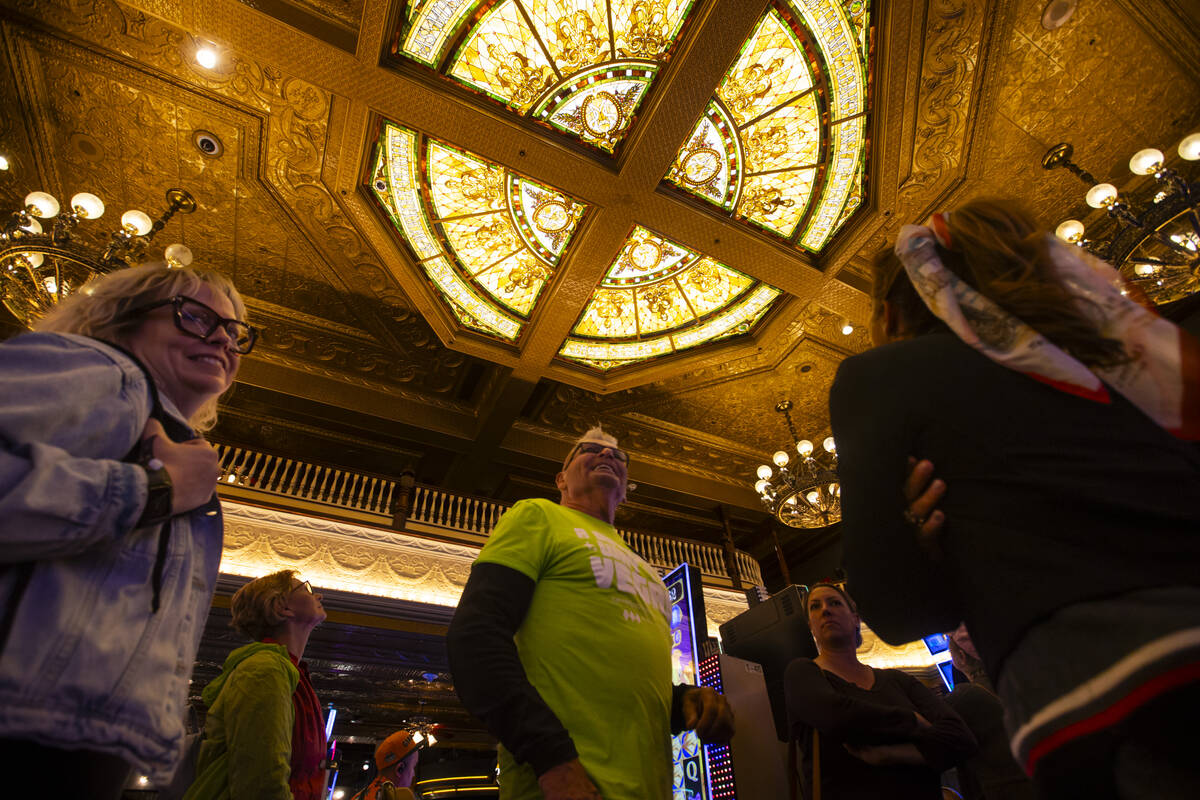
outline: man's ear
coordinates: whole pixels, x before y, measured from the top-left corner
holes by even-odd
[[[556,486],[560,493],[566,491],[566,484],[565,471],[561,471],[556,474],[555,481]]]

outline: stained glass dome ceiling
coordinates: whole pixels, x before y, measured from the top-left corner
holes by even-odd
[[[695,197],[736,225],[758,230],[799,250],[819,253],[863,201],[867,147],[866,128],[869,99],[870,3],[866,0],[777,0],[767,5],[715,87],[699,121],[682,120],[668,147],[679,148],[657,191]],[[659,72],[671,58],[693,4],[683,0],[428,0],[406,4],[393,51],[475,91],[484,106],[496,101],[513,114],[545,124],[548,137],[567,136],[591,146],[602,162],[619,153]],[[522,163],[526,176],[429,135],[389,123],[383,126],[370,179],[372,190],[424,272],[463,326],[517,344],[558,270],[572,270],[572,238],[589,209],[589,189],[574,182],[577,198],[539,178],[537,162]],[[640,225],[635,213],[631,229],[606,240],[624,242],[612,256],[589,252],[588,263],[610,265],[585,303],[558,349],[559,358],[602,372],[751,332],[778,301],[781,291],[747,274],[753,264],[725,264],[678,241]],[[608,205],[603,193],[591,200],[601,213]]]
[[[442,74],[488,96],[521,114],[548,124],[606,152],[613,153],[628,130],[640,101],[666,58],[692,4],[683,0],[508,0],[469,3],[465,0],[427,0],[410,4],[398,49],[399,54],[438,70]]]
[[[732,213],[733,217],[775,233],[813,252],[819,251],[862,202],[867,94],[868,4],[865,0],[848,0],[842,3],[826,2],[777,3],[769,7],[719,87],[688,141],[680,148],[667,180],[684,190]]]

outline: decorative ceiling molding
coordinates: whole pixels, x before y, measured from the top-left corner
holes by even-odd
[[[405,533],[344,523],[238,503],[223,499],[225,534],[220,570],[222,574],[252,578],[284,569],[295,569],[318,588],[448,607],[456,607],[479,549]],[[747,608],[744,594],[703,586],[710,634],[715,636],[718,626]]]

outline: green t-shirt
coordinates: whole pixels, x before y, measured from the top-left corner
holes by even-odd
[[[672,692],[668,595],[657,572],[627,547],[611,525],[588,515],[542,499],[520,501],[500,518],[477,562],[494,563],[519,571],[537,583],[528,612],[514,639],[527,677],[570,734],[584,766],[606,800],[665,800],[671,796],[672,768],[669,724]],[[517,763],[504,747],[500,747],[501,800],[543,797],[531,766]]]

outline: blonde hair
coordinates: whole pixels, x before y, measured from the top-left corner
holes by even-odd
[[[296,574],[296,570],[287,569],[255,579],[243,586],[234,594],[231,604],[232,619],[230,625],[246,636],[257,641],[276,633],[285,619],[279,612],[279,601],[285,599],[292,590],[292,580]]]
[[[242,298],[228,278],[214,271],[192,268],[170,268],[163,264],[144,264],[93,277],[79,290],[70,295],[31,326],[34,331],[78,334],[109,341],[127,348],[144,321],[141,317],[128,317],[130,310],[178,295],[194,293],[204,284],[229,298],[238,320],[246,321],[246,310]],[[196,430],[205,431],[216,425],[218,397],[213,397],[202,405],[189,422]]]

